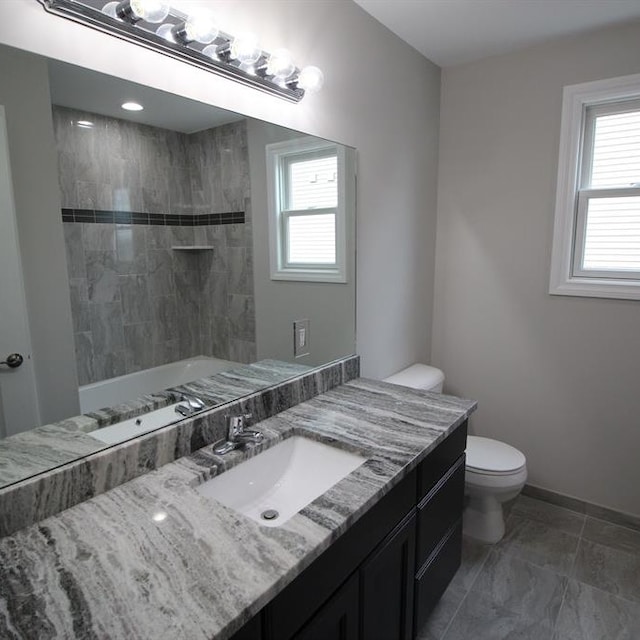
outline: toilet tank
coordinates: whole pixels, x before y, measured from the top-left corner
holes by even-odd
[[[444,374],[440,369],[420,363],[416,363],[384,379],[385,382],[427,391],[438,393],[442,393],[444,380]]]

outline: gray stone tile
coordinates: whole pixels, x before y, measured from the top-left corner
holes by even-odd
[[[618,525],[640,531],[640,517],[629,514],[616,511],[597,505],[586,503],[586,511],[587,515],[598,519],[605,520]]]
[[[151,297],[165,296],[174,292],[173,260],[170,250],[162,249],[157,250],[148,250],[148,290]]]
[[[585,521],[585,516],[575,512],[549,503],[526,496],[520,495],[512,506],[511,513],[533,520],[544,523],[552,527],[571,534],[579,536]]]
[[[522,494],[532,498],[547,502],[568,509],[577,513],[585,513],[586,506],[585,502],[577,499],[544,489],[530,485],[526,485],[523,489]]]
[[[87,283],[85,278],[72,278],[69,280],[70,298],[71,308],[74,333],[90,331],[90,321],[88,300]]]
[[[128,325],[124,327],[124,332],[126,352],[126,365],[127,373],[149,368],[153,365],[153,350],[152,341],[153,331],[151,323],[139,323],[141,324]]]
[[[549,640],[553,634],[553,630],[548,624],[511,611],[494,603],[490,598],[483,594],[471,591],[463,601],[454,618],[444,635],[443,640]]]
[[[105,356],[110,353],[124,349],[124,338],[122,308],[120,301],[110,303],[94,304],[89,304],[90,327],[93,339],[93,348],[95,356]],[[107,367],[107,360],[104,360],[104,367]],[[112,368],[116,366],[108,364]]]
[[[255,313],[253,297],[244,295],[229,294],[229,323],[230,337],[247,341],[255,341]]]
[[[578,582],[570,580],[556,627],[556,634],[553,640],[637,640],[640,636],[640,605],[622,599]]]
[[[88,289],[88,298],[90,302],[102,303],[107,302],[112,302],[119,299],[118,276],[116,268],[116,256],[115,252],[107,251],[85,251],[86,266]]]
[[[75,208],[86,209],[98,209],[98,191],[96,182],[76,181],[76,190],[77,194]]]
[[[168,190],[159,188],[154,189],[142,187],[143,210],[148,213],[160,213],[165,214],[169,212],[169,199]]]
[[[229,358],[231,361],[243,363],[252,363],[256,361],[256,343],[248,341],[231,338],[229,341]]]
[[[209,355],[223,359],[230,359],[229,328],[229,321],[227,315],[219,315],[213,314],[210,318],[211,342],[210,351]]]
[[[560,607],[567,582],[567,578],[547,569],[541,568],[517,557],[493,550],[481,570],[471,589],[472,592],[480,592],[487,596],[495,606],[503,607],[514,613],[545,623],[552,627],[555,623]]]
[[[495,547],[499,550],[519,557],[541,567],[550,569],[564,575],[568,575],[571,570],[575,556],[579,540],[578,536],[572,535],[549,526],[543,523],[525,518],[516,514],[511,514],[507,520],[507,530],[505,536]]]
[[[146,225],[116,225],[117,270],[120,275],[146,275],[148,272],[147,257]]]
[[[126,374],[126,358],[124,350],[121,351],[105,353],[94,357],[94,366],[96,381],[101,380],[106,380]]]
[[[492,546],[484,544],[466,536],[462,537],[462,554],[461,565],[454,577],[451,583],[460,587],[466,591],[470,589],[488,556]]]
[[[170,246],[188,246],[193,245],[195,236],[193,227],[175,226],[168,226],[167,229],[170,240]]]
[[[83,223],[83,239],[85,252],[112,252],[116,251],[115,225],[111,224],[107,224]]]
[[[96,209],[109,211],[113,210],[113,190],[109,182],[101,182],[97,184],[97,196]],[[105,180],[108,178],[105,175]]]
[[[94,364],[92,337],[90,332],[83,332],[74,334],[75,349],[76,357],[78,380],[80,386],[96,381],[93,362]]]
[[[70,278],[87,278],[86,265],[84,253],[83,234],[83,223],[75,223],[63,222],[64,235],[67,263],[67,271]]]
[[[447,589],[434,609],[425,625],[416,633],[416,640],[442,640],[446,630],[463,600],[466,594],[465,590],[452,584]]]
[[[150,225],[147,230],[147,250],[162,249],[169,249],[171,246],[171,242],[172,238],[169,231],[170,228],[162,225]]]
[[[178,336],[178,318],[176,302],[174,297],[169,296],[151,298],[151,317],[153,328],[153,343],[161,343],[176,340]]]
[[[145,276],[133,275],[131,276],[120,276],[119,281],[122,309],[122,320],[125,325],[132,324],[137,324],[150,321],[152,317],[147,284],[147,279]]]
[[[166,342],[153,344],[153,366],[158,366],[176,361],[180,359],[179,352],[179,347],[178,340],[176,339]]]
[[[242,247],[228,247],[228,271],[229,293],[238,294],[252,295],[253,291],[253,267],[251,259],[247,254],[247,251]]]
[[[573,575],[578,580],[608,592],[640,603],[640,554],[621,551],[608,546],[592,542],[583,538],[580,542]]]
[[[583,533],[583,537],[587,540],[611,547],[618,550],[623,551],[640,556],[640,532],[611,523],[589,517],[587,517]]]
[[[246,247],[246,241],[243,224],[230,224],[228,225],[223,225],[225,230],[227,245],[230,247]]]

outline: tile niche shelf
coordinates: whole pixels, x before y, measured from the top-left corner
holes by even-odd
[[[182,246],[172,246],[171,249],[175,251],[208,251],[208,250],[212,251],[215,247],[211,245],[184,245]]]

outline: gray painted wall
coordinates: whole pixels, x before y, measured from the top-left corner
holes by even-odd
[[[253,203],[254,255],[254,276],[258,359],[271,358],[293,361],[293,321],[301,319],[310,319],[310,353],[295,360],[301,364],[318,365],[355,352],[355,249],[354,242],[355,226],[353,216],[348,223],[348,283],[318,283],[270,280],[267,177],[265,148],[267,144],[300,138],[300,133],[249,118],[247,127],[248,133],[249,159]],[[352,207],[355,207],[353,189],[349,189]]]
[[[640,425],[640,306],[639,302],[550,296],[548,290],[563,85],[640,72],[640,27],[637,23],[449,69],[443,71],[435,315],[433,336],[434,362],[446,372],[448,391],[478,399],[479,408],[471,423],[475,434],[497,437],[517,446],[527,455],[531,484],[640,516]]]
[[[209,73],[46,13],[37,2],[0,3],[0,41],[40,53],[186,96],[324,138],[340,141],[358,149],[357,349],[362,358],[364,376],[383,377],[417,360],[429,360],[435,244],[439,95],[440,70],[352,2],[307,2],[303,0],[244,0],[219,0],[181,3],[181,7],[211,8],[228,31],[250,30],[259,33],[264,47],[271,50],[281,46],[289,47],[301,65],[316,64],[324,70],[327,79],[323,91],[294,105],[223,79]]]
[[[69,357],[73,352],[73,331],[67,281],[64,245],[56,167],[56,154],[49,97],[48,74],[45,60],[19,51],[2,48],[0,52],[0,102],[6,109],[15,203],[28,311],[41,418],[45,424],[79,413],[75,362]]]

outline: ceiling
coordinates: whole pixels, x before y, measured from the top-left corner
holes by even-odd
[[[598,28],[640,19],[640,0],[355,0],[362,8],[431,61],[442,67],[451,66],[520,49],[562,36],[573,35]]]
[[[118,78],[91,71],[87,69],[53,60],[48,60],[51,99],[53,104],[77,109],[88,112],[127,120],[184,133],[192,133],[242,119],[243,116],[179,96],[154,89]],[[143,105],[145,110],[137,112],[124,111],[121,107],[122,103],[132,100]]]

